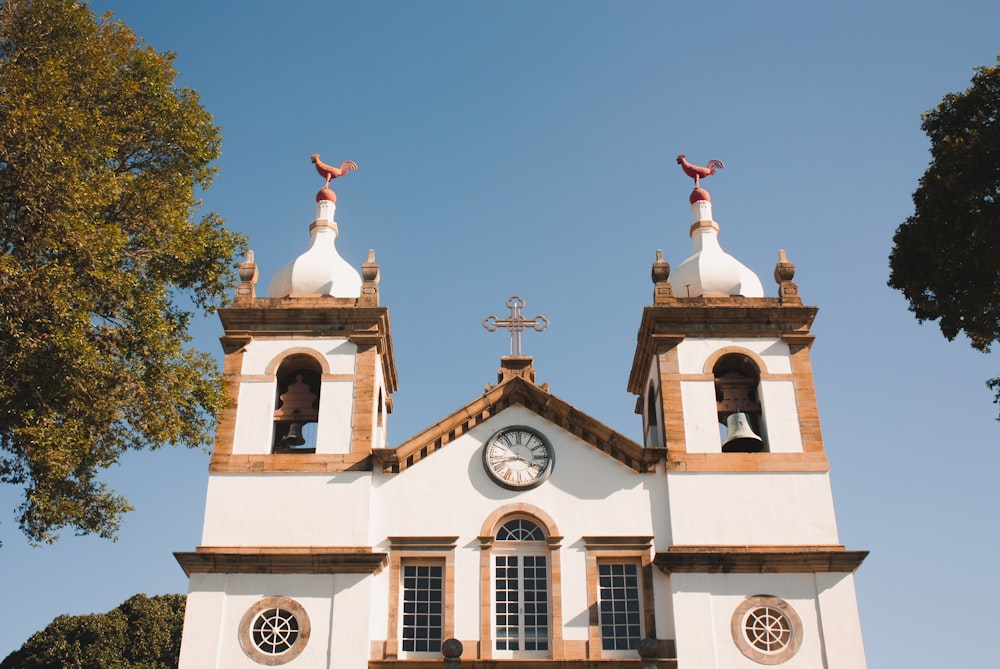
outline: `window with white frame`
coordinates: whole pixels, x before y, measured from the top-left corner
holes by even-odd
[[[598,562],[598,595],[600,631],[603,651],[629,651],[636,650],[642,637],[642,614],[639,564],[635,562]]]
[[[526,518],[514,518],[503,524],[497,532],[494,554],[494,630],[495,650],[500,655],[547,655],[550,650],[550,566],[545,534],[537,524]]]
[[[444,564],[404,563],[402,568],[400,649],[405,652],[418,653],[424,652],[437,653],[441,651],[444,623]]]

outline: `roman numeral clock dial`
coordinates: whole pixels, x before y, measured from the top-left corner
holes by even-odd
[[[553,447],[545,436],[532,428],[524,426],[509,426],[500,430],[492,436],[486,444],[483,451],[483,461],[486,472],[494,481],[503,487],[513,490],[523,490],[533,488],[541,484],[551,473],[554,461]]]

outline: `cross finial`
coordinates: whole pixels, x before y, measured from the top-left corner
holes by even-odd
[[[549,321],[545,316],[537,315],[532,319],[527,319],[521,314],[521,310],[525,305],[525,301],[516,295],[509,298],[505,304],[511,309],[511,317],[504,319],[499,319],[494,315],[489,316],[481,322],[488,331],[493,332],[500,327],[506,328],[511,334],[511,356],[521,356],[521,332],[530,327],[539,333],[548,327]]]

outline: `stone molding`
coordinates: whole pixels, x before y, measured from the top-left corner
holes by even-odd
[[[196,573],[258,574],[317,574],[350,573],[377,574],[388,564],[388,553],[375,552],[369,547],[319,547],[313,546],[293,547],[199,547],[193,552],[174,552],[175,557],[187,576]]]

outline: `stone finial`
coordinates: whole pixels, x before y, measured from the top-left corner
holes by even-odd
[[[249,250],[247,256],[247,260],[238,266],[238,272],[240,279],[240,283],[237,287],[236,294],[236,299],[251,299],[255,298],[255,285],[259,277],[258,269],[254,259],[254,252]]]
[[[801,305],[801,298],[797,286],[793,281],[795,273],[795,265],[787,259],[785,251],[779,249],[779,258],[774,270],[774,277],[779,287],[779,298],[782,304],[788,304]]]
[[[637,650],[641,660],[641,665],[642,669],[654,669],[657,665],[657,659],[659,655],[659,644],[656,638],[643,638],[639,643]]]
[[[378,306],[379,302],[378,285],[380,278],[380,265],[376,262],[374,249],[370,249],[368,255],[367,261],[362,264],[362,284],[359,304],[365,306]]]
[[[663,254],[661,249],[657,249],[656,254],[656,261],[652,264],[651,275],[652,281],[654,284],[654,304],[672,301],[674,297],[671,284],[669,283],[670,269],[670,264],[663,259]]]
[[[458,640],[454,638],[450,638],[443,641],[441,648],[442,654],[445,660],[445,669],[459,669],[461,661],[461,656],[464,650],[463,644]]]

